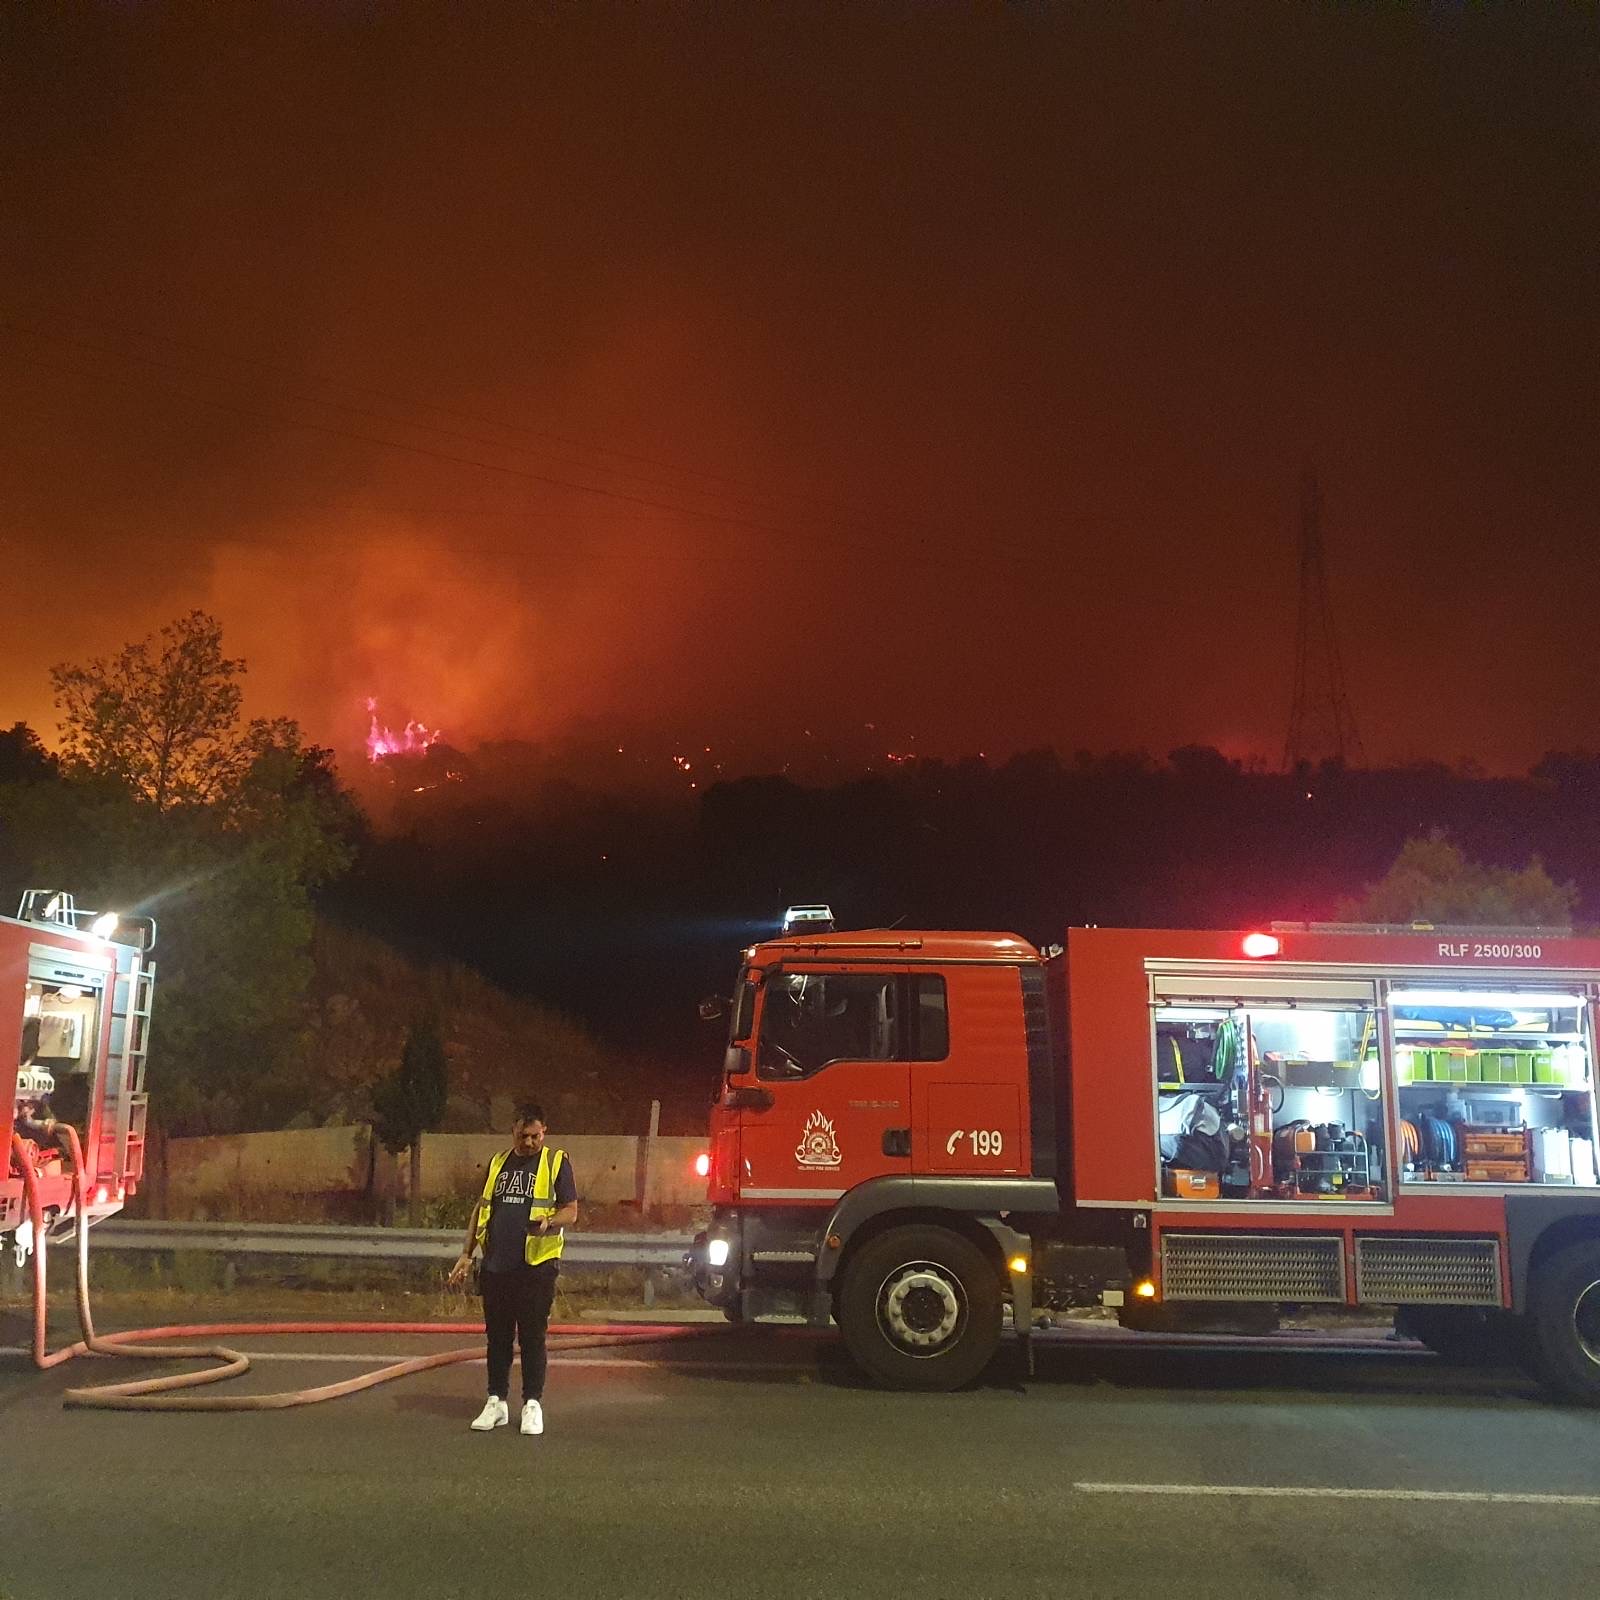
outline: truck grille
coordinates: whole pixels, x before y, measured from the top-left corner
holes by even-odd
[[[1496,1239],[1461,1239],[1419,1237],[1369,1236],[1356,1240],[1357,1300],[1364,1303],[1456,1305],[1501,1305],[1500,1245]]]
[[[1166,1300],[1237,1302],[1345,1302],[1343,1245],[1341,1238],[1286,1235],[1221,1235],[1172,1233],[1162,1234],[1163,1293]]]

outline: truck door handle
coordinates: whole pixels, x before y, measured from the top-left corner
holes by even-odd
[[[882,1138],[882,1151],[885,1156],[907,1157],[911,1156],[910,1128],[891,1128],[884,1131]]]

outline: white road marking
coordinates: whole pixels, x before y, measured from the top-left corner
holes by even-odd
[[[1082,1493],[1101,1494],[1213,1497],[1314,1498],[1535,1505],[1600,1507],[1600,1495],[1551,1494],[1528,1492],[1488,1492],[1390,1488],[1367,1488],[1324,1486],[1245,1486],[1088,1482],[1074,1482],[1073,1487]]]

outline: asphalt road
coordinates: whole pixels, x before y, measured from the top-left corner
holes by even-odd
[[[449,1368],[317,1408],[232,1416],[64,1412],[59,1395],[69,1385],[156,1369],[141,1362],[81,1363],[40,1375],[17,1355],[0,1355],[0,1593],[12,1600],[353,1596],[657,1596],[1178,1597],[1591,1597],[1600,1581],[1600,1414],[1555,1408],[1515,1376],[1452,1371],[1425,1355],[1384,1348],[1317,1353],[1251,1346],[1047,1346],[1025,1391],[1002,1369],[972,1393],[929,1397],[880,1393],[858,1385],[834,1344],[802,1333],[717,1331],[691,1344],[576,1353],[553,1367],[543,1438],[466,1430],[482,1398],[482,1367]],[[239,1384],[265,1391],[322,1382],[450,1341],[371,1337],[236,1341],[266,1357]]]

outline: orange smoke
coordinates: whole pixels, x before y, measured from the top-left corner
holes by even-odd
[[[296,716],[312,739],[365,763],[391,753],[420,753],[448,734],[451,744],[467,750],[486,738],[542,738],[575,718],[626,715],[632,694],[673,681],[660,667],[660,654],[676,647],[671,585],[641,582],[628,569],[630,542],[591,534],[580,560],[563,550],[540,558],[471,530],[459,542],[413,523],[348,505],[331,508],[317,529],[279,526],[261,541],[233,540],[216,549],[207,604],[223,622],[228,652],[248,659],[247,706],[251,714]]]

